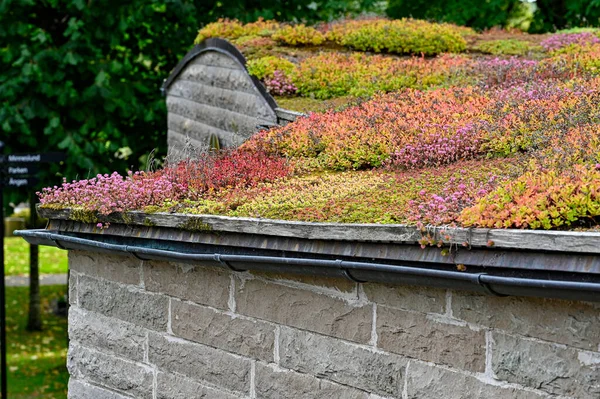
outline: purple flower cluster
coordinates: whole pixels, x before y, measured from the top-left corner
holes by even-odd
[[[409,168],[418,168],[430,166],[437,166],[452,163],[460,160],[473,159],[479,152],[481,141],[477,136],[473,125],[470,124],[459,128],[452,134],[432,137],[428,134],[419,134],[416,138],[416,143],[406,145],[391,155],[391,165]],[[443,128],[448,131],[448,126]]]
[[[37,192],[41,204],[59,204],[63,207],[81,208],[105,214],[143,208],[150,205],[160,205],[169,200],[176,200],[184,198],[188,190],[186,185],[176,183],[165,173],[161,173],[129,172],[126,178],[115,172],[110,175],[98,175],[94,178],[69,183],[65,180],[60,187],[44,188],[42,192]]]
[[[485,182],[477,181],[473,178],[467,179],[460,177],[451,177],[445,185],[441,194],[431,194],[425,190],[420,190],[418,199],[409,201],[408,206],[414,210],[410,219],[418,223],[419,226],[428,225],[441,225],[453,223],[464,208],[472,206],[477,199],[486,195],[496,188],[497,184],[497,177],[491,173]],[[466,174],[466,170],[461,172]]]
[[[286,75],[283,71],[279,70],[275,70],[272,76],[264,78],[264,82],[267,89],[269,93],[280,96],[296,94],[297,88]]]
[[[560,49],[567,46],[575,44],[580,45],[586,45],[600,43],[600,38],[590,32],[584,32],[580,33],[562,34],[557,34],[553,35],[541,42],[541,46],[548,51],[552,51]]]

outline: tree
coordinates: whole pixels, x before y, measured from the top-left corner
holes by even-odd
[[[321,21],[327,21],[349,15],[356,15],[362,13],[380,11],[382,1],[372,0],[222,0],[218,2],[202,1],[196,1],[198,21],[203,24],[214,21],[220,18],[231,18],[238,19],[244,22],[252,22],[260,17],[282,21],[291,21],[313,23]]]
[[[496,26],[505,26],[509,20],[516,14],[520,13],[522,4],[520,0],[488,0],[486,1],[476,0],[390,0],[386,12],[390,17],[395,18],[411,17],[421,19],[433,20],[439,22],[448,22],[480,29],[490,28]]]
[[[535,32],[545,32],[568,28],[583,27],[600,26],[600,0],[536,0],[537,9],[534,15],[534,19],[530,31]]]
[[[156,148],[166,152],[166,112],[164,99],[159,95],[159,87],[171,69],[189,48],[196,34],[195,7],[190,0],[137,0],[125,2],[113,0],[5,0],[0,3],[0,41],[4,44],[0,51],[0,92],[2,96],[0,107],[0,128],[7,146],[6,152],[64,150],[70,156],[63,173],[70,178],[138,166],[138,158]],[[128,146],[132,153],[129,158],[118,150]]]

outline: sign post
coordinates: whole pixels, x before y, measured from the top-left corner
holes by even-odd
[[[52,163],[64,161],[66,157],[64,153],[11,154],[4,154],[4,143],[0,141],[0,259],[0,334],[0,398],[7,399],[7,384],[6,339],[6,304],[5,285],[4,250],[4,187],[15,188],[24,188],[32,187],[38,184],[39,180],[36,175],[39,170],[39,163]],[[35,206],[33,203],[34,196],[29,200],[32,201],[31,216],[35,222]],[[32,258],[35,257],[37,263],[37,245],[36,248],[32,248]],[[34,276],[30,276],[30,281],[32,280]],[[36,288],[39,290],[39,283]]]
[[[4,249],[4,198],[3,185],[0,183],[0,217],[1,221],[0,228],[0,296],[0,321],[1,325],[0,332],[0,371],[1,375],[0,380],[0,395],[2,399],[7,399],[7,374],[6,351],[7,342],[6,341],[6,306],[5,302],[6,298],[5,293],[5,272]],[[4,143],[0,141],[0,157],[1,159],[4,149]],[[0,167],[3,167],[2,163],[0,161]]]

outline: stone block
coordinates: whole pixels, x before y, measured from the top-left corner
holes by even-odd
[[[131,256],[124,256],[112,255],[81,251],[68,251],[69,269],[84,275],[102,278],[112,281],[134,285],[140,285],[141,281],[141,261]]]
[[[156,399],[234,399],[239,398],[239,396],[202,385],[202,384],[181,376],[165,373],[158,373],[157,378],[157,390]]]
[[[566,347],[512,336],[500,333],[493,333],[492,363],[493,371],[499,379],[538,389],[556,395],[564,395],[579,398],[600,398],[600,353],[580,351]]]
[[[105,389],[80,381],[70,378],[68,385],[68,399],[128,399],[132,396],[126,396],[116,392]]]
[[[227,55],[214,51],[210,51],[202,54],[195,58],[190,64],[194,65],[202,65],[215,66],[221,68],[239,69],[243,69],[240,63],[231,57]]]
[[[215,386],[242,393],[249,393],[250,387],[250,378],[251,360],[217,349],[207,346],[194,343],[177,338],[153,333],[149,334],[149,362],[157,366],[159,370],[178,373],[199,381],[203,381]]]
[[[516,297],[494,297],[459,291],[453,294],[452,307],[454,317],[476,324],[497,329],[503,330],[509,333],[524,335],[588,350],[597,350],[600,344],[600,312],[590,303],[538,298]]]
[[[228,309],[229,292],[231,281],[230,272],[223,269],[202,266],[192,267],[189,265],[160,262],[144,262],[144,270],[145,290],[162,293],[179,298],[200,304],[222,309]]]
[[[503,386],[493,385],[483,382],[472,376],[444,369],[433,365],[420,363],[411,361],[407,369],[406,375],[407,383],[407,399],[443,398],[448,399],[503,399],[507,398],[516,399],[540,399],[545,397],[536,393],[508,386]]]
[[[338,291],[343,294],[356,292],[357,284],[347,279],[331,277],[311,275],[304,275],[288,273],[277,273],[256,271],[252,271],[251,274],[273,281],[288,281],[297,282],[313,286],[332,290],[333,292]]]
[[[151,399],[153,395],[153,372],[149,367],[125,360],[118,357],[101,352],[72,343],[69,348],[67,362],[67,366],[71,377],[80,380],[85,380],[100,386],[115,390],[133,397],[143,399]]]
[[[99,313],[109,317],[117,318],[144,327],[160,331],[166,331],[168,315],[168,298],[164,296],[148,293],[138,288],[131,286],[125,286],[115,283],[80,275],[78,289],[79,303],[81,308]]]
[[[361,343],[366,343],[371,339],[372,319],[372,306],[362,304],[354,306],[341,299],[303,289],[289,287],[259,280],[253,279],[240,284],[236,293],[236,311],[241,314],[266,320],[281,324],[317,332]]]
[[[117,319],[104,316],[100,314],[86,311],[72,306],[69,310],[69,318],[68,327],[70,340],[87,347],[91,347],[102,350],[104,352],[110,352],[128,359],[141,362],[144,360],[144,351],[146,340],[146,330],[133,324]]]
[[[273,362],[275,327],[271,324],[256,320],[251,320],[239,317],[233,317],[217,310],[176,300],[171,300],[171,329],[176,336],[245,356],[269,362]]]
[[[78,302],[77,293],[77,278],[78,274],[77,273],[73,271],[69,271],[68,289],[69,303],[70,306],[77,306],[77,300]]]
[[[373,302],[391,307],[417,311],[427,313],[444,313],[445,309],[446,295],[446,290],[426,287],[390,285],[368,283],[362,285],[368,300]]]
[[[314,399],[325,398],[348,399],[367,399],[368,395],[364,392],[350,387],[341,385],[322,379],[317,378],[311,375],[303,374],[277,367],[273,365],[266,365],[259,362],[256,365],[256,394],[257,398],[271,399]]]
[[[485,336],[484,331],[474,331],[465,325],[442,322],[443,318],[438,319],[424,314],[379,306],[377,306],[377,323],[378,347],[384,350],[431,362],[444,364],[465,370],[483,372],[485,368]]]
[[[353,387],[369,392],[385,395],[401,396],[404,376],[404,370],[408,359],[393,354],[378,352],[336,339],[289,328],[281,328],[279,349],[281,366]]]

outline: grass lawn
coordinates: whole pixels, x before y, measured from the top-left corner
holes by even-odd
[[[29,244],[23,239],[19,237],[7,237],[4,242],[5,258],[5,275],[29,275]],[[40,274],[52,274],[67,273],[68,266],[67,257],[67,252],[53,247],[39,246]]]
[[[41,290],[44,330],[40,332],[29,332],[25,330],[27,318],[28,288],[14,287],[7,287],[6,291],[7,299],[7,335],[8,397],[13,398],[66,398],[67,392],[68,373],[66,367],[67,339],[67,319],[53,314],[51,310],[51,302],[66,295],[67,286],[42,286]]]

